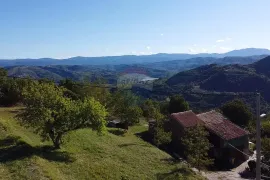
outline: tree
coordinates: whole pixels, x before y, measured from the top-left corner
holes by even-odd
[[[160,112],[165,115],[169,115],[170,114],[169,111],[169,101],[165,100],[166,101],[161,101],[159,105],[160,105]]]
[[[173,113],[181,112],[189,110],[189,106],[188,104],[182,96],[178,95],[173,95],[175,96],[171,96],[170,99],[169,105],[168,109],[169,107],[169,112],[170,114]]]
[[[33,82],[31,85],[23,89],[23,95],[25,108],[23,110],[17,117],[25,124],[34,128],[36,132],[42,136],[44,140],[51,139],[55,147],[55,148],[59,148],[62,141],[62,137],[67,133],[73,130],[90,127],[91,128],[98,131],[100,133],[104,132],[106,128],[105,125],[106,110],[100,103],[93,98],[87,98],[83,100],[75,101],[65,97],[63,93],[64,89],[56,86],[52,83],[45,83]]]
[[[262,136],[265,136],[269,138],[270,136],[270,121],[268,120],[264,121],[263,120],[261,126],[262,128]]]
[[[109,105],[108,104],[109,111],[111,115],[112,116],[120,118],[121,122],[124,122],[128,124],[129,125],[133,125],[139,122],[140,118],[140,116],[141,118],[143,113],[141,109],[138,105],[139,98],[130,92],[128,91],[118,91],[114,93],[113,93],[112,97],[111,97]]]
[[[143,115],[146,119],[148,122],[150,119],[154,119],[154,115],[155,117],[157,112],[158,111],[160,110],[159,103],[154,101],[150,99],[146,99],[148,100],[145,100],[142,106],[143,114]]]
[[[6,77],[8,73],[7,72],[5,69],[0,67],[0,77]]]
[[[187,158],[187,160],[191,165],[199,170],[199,171],[211,164],[213,163],[213,160],[208,158],[208,152],[210,148],[210,144],[207,137],[208,137],[208,133],[204,128],[204,127],[200,125],[186,129],[184,135],[181,140],[183,145],[185,149],[184,152]]]
[[[246,106],[244,102],[238,99],[231,101],[222,106],[221,109],[224,115],[229,118],[232,122],[240,126],[247,126],[252,119],[252,114],[248,107]]]
[[[262,142],[261,145],[262,143],[262,148],[264,159],[267,163],[269,163],[270,157],[270,138],[262,138]]]
[[[15,78],[3,77],[4,78],[0,78],[0,99],[1,105],[7,106],[11,106],[16,104],[22,101],[22,92],[23,88],[29,85],[29,84],[32,80],[24,78],[24,79]]]
[[[65,94],[66,96],[76,100],[77,99],[83,99],[88,97],[92,97],[96,99],[95,100],[99,101],[102,105],[106,106],[109,98],[110,98],[110,94],[109,89],[105,87],[103,81],[97,80],[96,82],[90,83],[86,81],[84,82],[79,83],[71,80],[72,79],[66,79],[60,81],[59,85],[66,88]]]
[[[135,125],[133,124],[139,123],[140,119],[141,116],[142,118],[142,112],[141,108],[137,106],[132,106],[134,107],[128,107],[124,112],[121,117],[122,121],[123,122],[124,122],[130,126],[131,125]]]
[[[169,144],[171,142],[171,138],[172,134],[169,130],[166,129],[166,123],[168,123],[165,118],[165,116],[160,113],[161,112],[156,111],[154,118],[156,121],[155,127],[154,130],[154,142],[157,146]]]

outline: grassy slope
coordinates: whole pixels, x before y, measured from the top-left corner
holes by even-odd
[[[183,165],[172,163],[170,156],[139,138],[133,134],[144,131],[148,128],[141,126],[135,126],[124,136],[119,136],[109,133],[104,136],[99,136],[94,132],[88,129],[84,129],[73,132],[66,136],[64,145],[61,150],[55,151],[49,151],[43,148],[51,142],[42,143],[39,136],[32,132],[20,126],[13,118],[15,108],[0,108],[0,179],[37,179],[41,180],[46,179],[111,179],[176,179],[201,179],[190,170]]]

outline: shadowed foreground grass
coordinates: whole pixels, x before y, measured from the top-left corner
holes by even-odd
[[[72,132],[65,137],[61,150],[52,150],[50,142],[42,142],[38,135],[19,125],[13,117],[16,112],[17,108],[0,108],[0,179],[10,180],[16,179],[45,180],[49,179],[70,180],[77,179],[81,180],[86,179],[96,179],[121,180],[134,179],[138,180],[149,179],[157,179],[161,180],[176,179],[202,179],[197,175],[185,166],[178,163],[172,163],[171,157],[162,151],[138,138],[135,134],[147,130],[146,126],[135,126],[130,129],[128,133],[123,134],[117,130],[112,130],[106,136],[99,136],[94,132],[89,129],[84,129]]]

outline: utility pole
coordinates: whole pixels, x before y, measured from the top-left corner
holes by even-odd
[[[260,110],[260,93],[257,93],[256,96],[256,110],[257,114],[256,119],[256,180],[261,180],[261,127]]]

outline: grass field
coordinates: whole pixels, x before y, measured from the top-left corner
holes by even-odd
[[[50,150],[51,142],[42,142],[39,136],[30,130],[23,127],[13,118],[18,108],[0,108],[0,178],[7,180],[15,179],[44,180],[50,179],[63,180],[71,180],[76,179],[80,180],[87,179],[94,179],[123,180],[134,179],[138,180],[149,179],[201,179],[201,177],[193,173],[190,169],[178,162],[176,164],[169,155],[136,136],[136,134],[147,130],[146,126],[140,125],[132,127],[127,134],[123,136],[115,134],[118,130],[103,136],[99,136],[90,129],[84,129],[72,132],[66,136],[61,149],[54,151]]]

